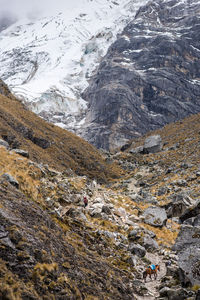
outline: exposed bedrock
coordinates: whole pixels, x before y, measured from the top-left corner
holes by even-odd
[[[127,25],[114,44],[112,44],[91,81],[89,87],[83,92],[83,98],[89,102],[89,108],[86,117],[86,122],[79,133],[93,144],[99,148],[111,149],[125,144],[127,140],[163,126],[167,123],[181,119],[189,115],[200,111],[200,71],[199,67],[200,49],[200,18],[197,13],[200,9],[200,4],[191,1],[183,2],[176,0],[163,3],[163,1],[150,2],[139,10],[134,20]]]

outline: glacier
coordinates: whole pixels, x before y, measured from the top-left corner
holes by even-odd
[[[133,1],[127,0],[75,0],[68,6],[66,5],[55,11],[49,10],[49,13],[30,16],[30,15],[20,19],[0,33],[0,78],[4,80],[14,94],[25,103],[27,107],[47,120],[57,125],[75,132],[79,128],[84,124],[86,111],[88,106],[87,102],[82,99],[81,94],[87,88],[90,78],[95,72],[97,67],[107,51],[110,45],[116,40],[117,36],[135,15],[139,7],[147,3],[147,0],[137,0]]]

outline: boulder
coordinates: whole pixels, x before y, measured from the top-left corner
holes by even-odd
[[[14,152],[24,157],[29,158],[29,152],[24,150],[18,149],[13,149],[12,152]]]
[[[180,268],[179,273],[180,280],[184,286],[191,285],[199,285],[200,283],[200,250],[199,252],[200,246],[200,227],[198,226],[187,225],[183,224],[180,230],[174,246],[173,247],[174,250],[177,251],[178,259],[178,263]]]
[[[200,288],[197,292],[195,300],[200,300]]]
[[[158,243],[150,237],[149,236],[145,236],[147,237],[144,237],[143,241],[143,245],[147,251],[153,251],[159,248]]]
[[[110,214],[112,213],[110,207],[106,205],[105,204],[102,208],[102,212],[108,215],[112,215]]]
[[[1,139],[0,140],[0,146],[2,146],[6,148],[7,150],[9,148],[9,144],[5,141]]]
[[[160,296],[166,296],[168,300],[183,300],[187,299],[188,294],[187,290],[184,289],[180,287],[176,288],[173,288],[165,287],[160,290]]]
[[[141,235],[141,231],[139,230],[133,230],[131,231],[130,231],[128,235],[128,239],[132,241],[136,241],[136,240],[140,239]]]
[[[145,154],[151,153],[155,153],[161,151],[162,149],[162,140],[160,135],[152,135],[154,136],[150,136],[147,138],[146,139],[144,143],[143,152]]]
[[[163,227],[166,223],[167,219],[167,215],[165,209],[153,206],[146,209],[143,214],[144,222],[155,227]]]
[[[148,291],[144,284],[145,283],[139,280],[133,280],[132,285],[133,283],[134,292],[139,295],[142,296],[143,296],[147,295]],[[134,296],[133,300],[135,298]]]
[[[167,271],[166,272],[166,276],[172,276],[174,278],[178,278],[179,276],[179,270],[178,266],[174,265],[167,265],[167,261],[166,263],[166,267]]]
[[[72,208],[72,207],[70,208],[66,211],[65,216],[68,216],[74,219],[79,219],[83,221],[87,221],[87,219],[85,215],[84,214],[81,209]]]
[[[144,257],[146,255],[146,251],[145,248],[138,244],[131,244],[129,247],[129,251],[133,254],[137,255],[139,257]]]
[[[7,173],[4,173],[1,177],[2,179],[7,181],[8,182],[12,185],[16,187],[17,188],[19,188],[19,183],[14,177]]]
[[[186,210],[189,207],[195,203],[195,201],[186,194],[181,192],[182,193],[176,194],[174,194],[170,196],[171,201],[166,205],[164,206],[166,210],[168,218],[176,217],[180,217]]]
[[[127,214],[126,215],[126,210],[124,208],[120,207],[114,211],[115,215],[117,215],[117,216],[126,218]]]
[[[135,148],[134,148],[129,151],[129,153],[134,154],[138,153],[142,154],[144,149],[144,147],[143,146],[139,146]]]
[[[199,213],[200,215],[200,200],[198,201],[197,202],[197,203],[191,207],[190,207],[181,215],[179,219],[180,219],[181,222],[183,222],[188,219],[194,217],[196,217]]]

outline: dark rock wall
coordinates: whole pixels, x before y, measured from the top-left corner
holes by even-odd
[[[189,115],[200,111],[200,71],[199,66],[200,50],[200,19],[199,15],[200,5],[197,1],[188,1],[184,3],[176,1],[154,1],[139,9],[134,20],[127,25],[114,44],[112,44],[94,76],[91,80],[90,84],[83,94],[83,98],[89,102],[89,108],[86,118],[87,127],[83,127],[80,134],[99,148],[114,148],[122,145],[128,140],[160,127],[167,123],[181,119]]]

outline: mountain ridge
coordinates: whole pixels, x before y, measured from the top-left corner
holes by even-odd
[[[98,148],[102,146],[107,149],[113,149],[121,146],[130,139],[144,134],[150,130],[154,130],[166,124],[183,118],[188,115],[200,112],[199,98],[200,94],[199,73],[198,65],[199,61],[199,21],[198,12],[200,3],[195,1],[186,2],[178,1],[163,1],[151,2],[139,9],[134,20],[129,23],[111,46],[92,79],[89,86],[83,93],[83,97],[89,104],[85,125],[78,131],[81,136],[88,140]]]
[[[88,85],[88,80],[96,68],[101,58],[105,55],[109,45],[116,39],[117,33],[121,31],[130,18],[135,14],[137,7],[141,5],[140,1],[136,1],[133,6],[128,0],[118,1],[93,1],[83,0],[75,7],[76,3],[72,4],[73,9],[66,9],[60,12],[55,11],[55,15],[45,16],[36,18],[32,20],[26,19],[20,20],[0,33],[1,57],[1,67],[0,76],[9,86],[18,98],[21,98],[29,108],[46,119],[62,127],[74,131],[76,127],[81,127],[84,122],[85,113],[87,109],[87,102],[82,99],[81,93]]]

